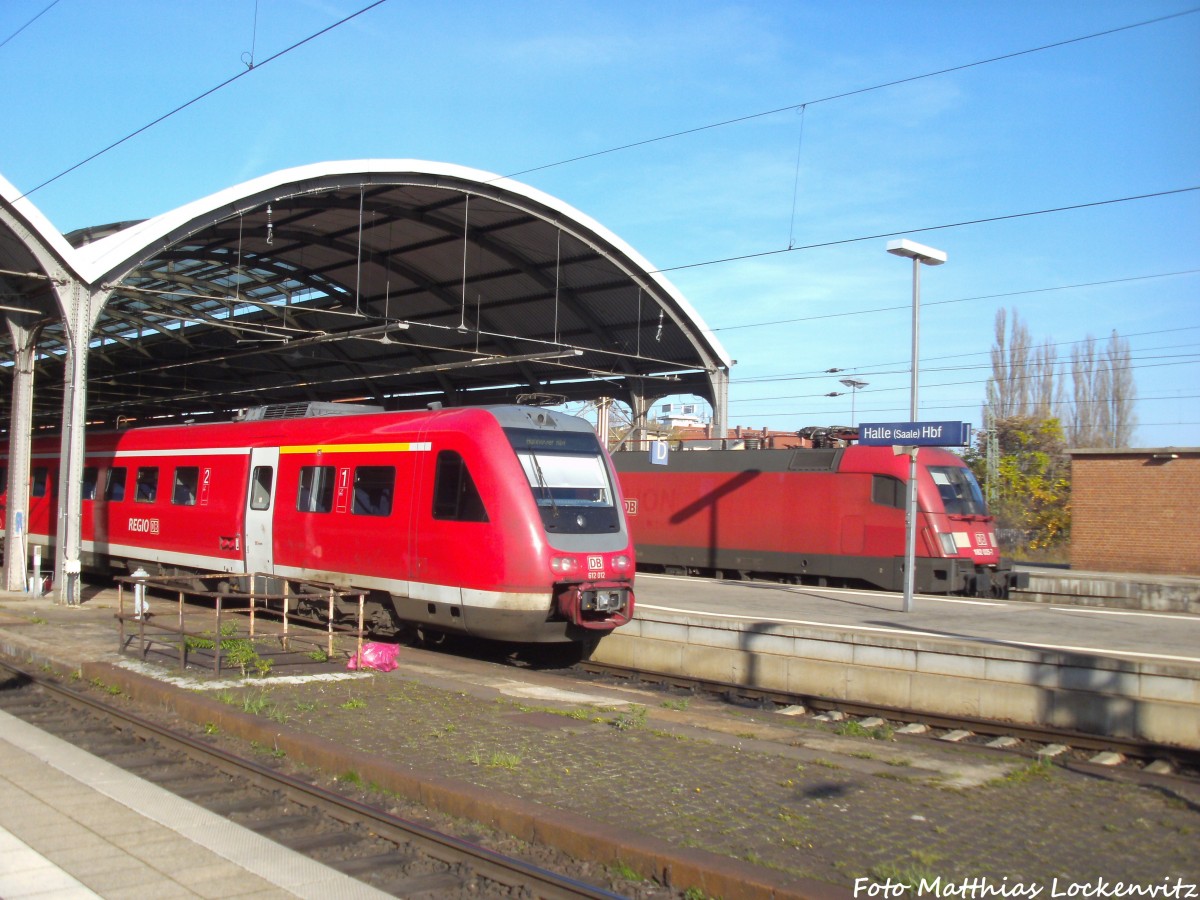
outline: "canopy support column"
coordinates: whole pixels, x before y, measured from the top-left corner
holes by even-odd
[[[58,499],[58,537],[55,568],[59,602],[73,607],[81,602],[81,561],[82,479],[85,449],[86,383],[89,344],[98,313],[103,306],[103,298],[93,294],[77,282],[72,282],[69,290],[60,293],[60,301],[64,307],[64,319],[68,350],[64,376],[64,399]]]
[[[14,350],[14,374],[12,388],[12,407],[9,442],[9,457],[4,547],[6,589],[10,591],[24,591],[27,585],[28,524],[34,369],[33,364],[36,353],[36,343],[41,327],[29,316],[9,314],[7,321]]]

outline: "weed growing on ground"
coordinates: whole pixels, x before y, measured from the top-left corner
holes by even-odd
[[[940,877],[931,868],[940,859],[937,855],[923,851],[910,851],[911,860],[898,863],[890,863],[872,868],[868,874],[880,881],[890,881],[912,890],[917,889],[923,881],[932,882]]]
[[[681,699],[669,699],[662,702],[661,706],[667,709],[678,711],[685,711],[688,707],[690,703],[690,698],[683,698]]]
[[[994,784],[1021,784],[1036,778],[1049,779],[1053,776],[1054,764],[1049,760],[1041,757],[1030,761],[1025,765],[1015,769],[1004,776],[989,783]]]
[[[361,788],[363,785],[363,779],[357,772],[350,770],[339,775],[335,780],[341,783],[348,784]]]
[[[340,708],[346,710],[353,710],[365,708],[367,705],[366,701],[359,698],[352,698],[341,704],[340,703]]]
[[[891,726],[886,724],[870,728],[864,726],[857,721],[849,720],[839,724],[835,729],[835,733],[846,736],[864,737],[876,740],[893,740],[894,730]]]
[[[329,657],[325,650],[318,648],[308,653],[307,658],[316,663],[323,663],[328,661]]]
[[[241,698],[242,711],[254,715],[259,715],[274,708],[274,704],[267,693],[263,692],[259,692],[256,694],[247,694]]]
[[[119,686],[107,684],[97,677],[92,679],[90,683],[92,686],[112,696],[120,695],[123,692]]]
[[[622,713],[609,722],[619,730],[625,730],[645,727],[648,716],[648,711],[646,707],[638,704],[632,704]]]
[[[640,874],[626,863],[618,859],[616,863],[609,867],[612,875],[618,878],[629,881],[639,881],[644,880]]]

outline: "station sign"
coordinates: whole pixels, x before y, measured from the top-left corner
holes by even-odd
[[[971,424],[955,421],[935,422],[865,423],[860,424],[858,430],[858,444],[868,446],[966,446],[970,444]]]
[[[668,465],[669,459],[669,450],[667,441],[656,440],[650,443],[650,452],[649,459],[651,464],[658,465]]]

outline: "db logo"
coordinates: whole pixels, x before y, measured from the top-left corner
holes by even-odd
[[[130,532],[150,534],[155,535],[159,534],[159,519],[133,518],[129,519],[128,527]]]
[[[587,562],[587,568],[590,570],[599,570],[603,568],[603,557],[599,556],[589,556]]]
[[[628,498],[624,499],[625,514],[632,516],[638,514],[638,500],[635,498]]]
[[[987,545],[987,533],[976,533],[975,536],[977,545],[983,546]]]

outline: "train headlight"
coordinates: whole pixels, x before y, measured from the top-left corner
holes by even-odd
[[[563,574],[567,574],[575,572],[578,568],[578,564],[576,559],[572,557],[551,557],[550,566],[553,572]]]
[[[952,534],[939,532],[938,537],[941,544],[942,552],[947,556],[955,556],[959,553],[954,536]]]
[[[612,567],[618,571],[628,571],[630,568],[630,559],[628,555],[624,554],[618,554],[612,558]]]

